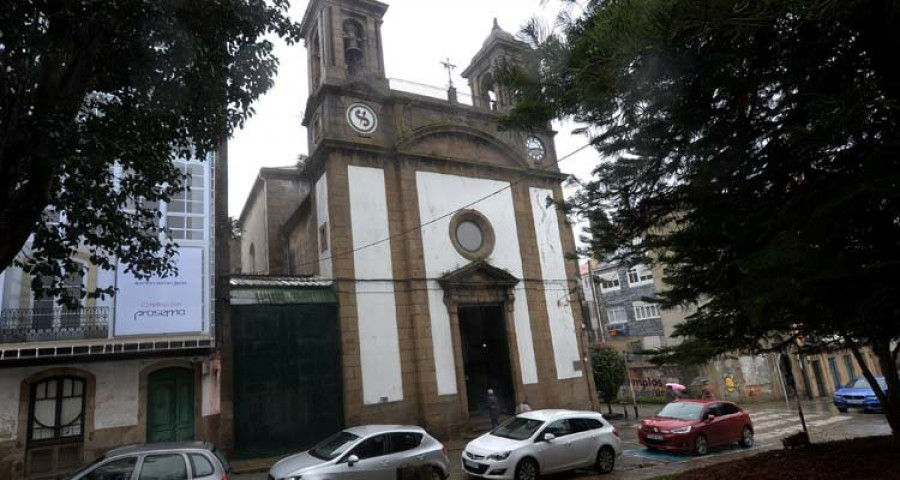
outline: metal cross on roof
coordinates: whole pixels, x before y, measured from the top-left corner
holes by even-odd
[[[438,62],[447,70],[448,74],[449,87],[452,88],[453,86],[452,76],[452,72],[457,66],[451,63],[449,57],[444,61]]]

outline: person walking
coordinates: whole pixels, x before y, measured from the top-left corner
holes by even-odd
[[[494,393],[494,389],[488,389],[487,402],[488,412],[490,417],[492,428],[496,428],[499,424],[499,399]]]

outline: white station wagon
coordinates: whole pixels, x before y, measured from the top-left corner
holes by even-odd
[[[521,414],[508,420],[490,432],[470,442],[462,453],[463,469],[471,475],[488,479],[535,480],[540,474],[548,474],[581,468],[594,468],[601,473],[608,473],[613,470],[616,457],[622,453],[622,443],[617,430],[598,413],[563,410],[539,410]]]

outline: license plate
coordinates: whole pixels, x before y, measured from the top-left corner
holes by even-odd
[[[651,440],[663,440],[663,436],[659,434],[647,434],[646,437]]]
[[[847,400],[847,403],[850,404],[855,405],[859,405],[863,403],[863,401],[861,400]]]
[[[478,464],[469,460],[464,459],[463,462],[466,467],[474,469],[476,469],[480,466]]]

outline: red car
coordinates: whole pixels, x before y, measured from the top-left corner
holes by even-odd
[[[750,414],[731,402],[715,400],[678,400],[668,404],[655,415],[642,421],[637,433],[640,443],[652,450],[661,450],[691,452],[698,455],[705,455],[711,447],[739,442],[744,449],[753,446],[753,427]]]

